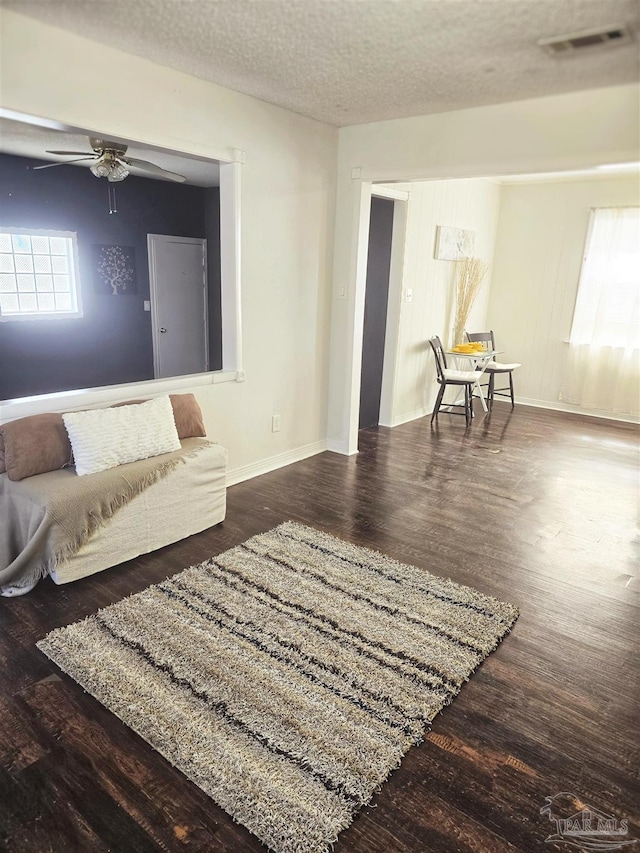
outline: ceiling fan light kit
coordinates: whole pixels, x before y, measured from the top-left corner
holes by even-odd
[[[57,150],[48,150],[47,153],[58,155],[83,155],[79,159],[63,162],[50,163],[40,166],[34,167],[34,170],[44,169],[67,164],[87,161],[91,161],[90,170],[94,176],[101,178],[106,177],[110,183],[123,181],[130,174],[129,167],[134,167],[163,179],[178,182],[186,182],[186,177],[164,169],[148,161],[125,156],[129,146],[119,142],[89,136],[89,143],[94,153]]]
[[[90,165],[90,171],[98,178],[106,177],[109,182],[118,182],[122,181],[129,175],[129,171],[124,164],[124,163],[114,159],[112,160],[106,157]]]

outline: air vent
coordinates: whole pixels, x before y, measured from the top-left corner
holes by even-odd
[[[632,39],[630,30],[625,26],[613,26],[539,40],[537,44],[552,56],[569,55],[587,49],[592,49],[597,47],[621,45],[630,43]]]

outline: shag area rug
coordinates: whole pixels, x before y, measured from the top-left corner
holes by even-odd
[[[319,853],[327,851],[414,744],[420,743],[431,721],[511,628],[519,613],[514,606],[291,521],[67,627],[52,631],[37,647],[276,853]]]

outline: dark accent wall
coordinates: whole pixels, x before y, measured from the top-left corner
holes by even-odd
[[[1,321],[0,326],[0,400],[39,394],[153,379],[151,313],[144,311],[144,301],[149,299],[147,234],[154,233],[207,239],[210,275],[210,370],[221,368],[220,278],[219,257],[219,190],[130,176],[116,185],[117,213],[109,214],[108,181],[96,178],[87,168],[66,165],[34,172],[33,167],[43,162],[0,153],[0,226],[76,232],[83,317],[77,319]],[[92,261],[92,245],[118,245],[135,247],[136,293],[115,296],[97,292]]]
[[[393,200],[372,197],[369,234],[362,355],[359,427],[361,429],[378,424],[380,408],[384,353],[391,256],[394,204]]]

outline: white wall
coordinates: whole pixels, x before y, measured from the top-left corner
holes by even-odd
[[[330,266],[332,251],[337,135],[336,129],[223,88],[87,40],[6,10],[2,14],[2,52],[0,100],[3,108],[94,130],[99,135],[114,136],[212,158],[234,160],[233,149],[246,151],[246,162],[242,167],[242,296],[245,382],[192,387],[201,404],[209,434],[230,449],[230,469],[241,477],[325,447],[328,364]],[[130,391],[108,392],[104,402],[133,396]],[[271,433],[271,417],[281,413],[281,432]],[[86,398],[74,396],[73,407],[80,407]],[[56,409],[56,400],[43,403],[43,408]],[[137,385],[135,397],[145,392]]]
[[[493,254],[500,199],[500,185],[487,179],[419,182],[399,185],[410,192],[406,234],[403,295],[409,287],[412,292],[411,302],[401,299],[400,308],[391,422],[386,425],[395,425],[431,412],[437,391],[436,373],[428,338],[437,334],[448,345],[454,321],[455,303],[455,262],[435,259],[434,250],[437,225],[443,225],[472,230],[475,234],[474,255],[491,265]],[[469,329],[484,328],[491,273],[489,271],[470,315]]]
[[[364,292],[356,288],[359,236],[363,233],[361,212],[369,203],[369,181],[441,179],[568,169],[636,159],[639,145],[638,85],[630,85],[408,119],[344,128],[339,131],[257,100],[56,29],[7,10],[0,10],[2,33],[0,105],[8,109],[123,138],[211,158],[232,160],[234,148],[247,152],[242,170],[242,261],[245,382],[195,387],[210,433],[230,449],[230,466],[242,477],[323,447],[327,433],[332,447],[351,453],[357,445],[357,413]],[[271,415],[282,414],[282,432],[271,434]],[[332,307],[328,290],[332,256],[334,289]],[[330,309],[331,315],[330,375],[327,369]],[[329,427],[326,420],[327,384],[330,376]],[[81,394],[73,401],[76,408],[84,404]]]
[[[590,208],[640,205],[640,190],[637,176],[630,176],[503,185],[487,323],[494,330],[500,349],[506,350],[502,360],[522,362],[522,366],[514,376],[516,395],[521,401],[568,409],[573,408],[558,399],[569,348],[567,342],[570,331],[586,237]]]
[[[363,309],[363,282],[358,257],[361,218],[370,181],[417,180],[484,176],[578,169],[606,163],[637,160],[640,143],[640,86],[633,84],[445,113],[348,127],[340,129],[334,261],[334,279],[328,437],[331,446],[351,454],[357,449],[357,407]]]

